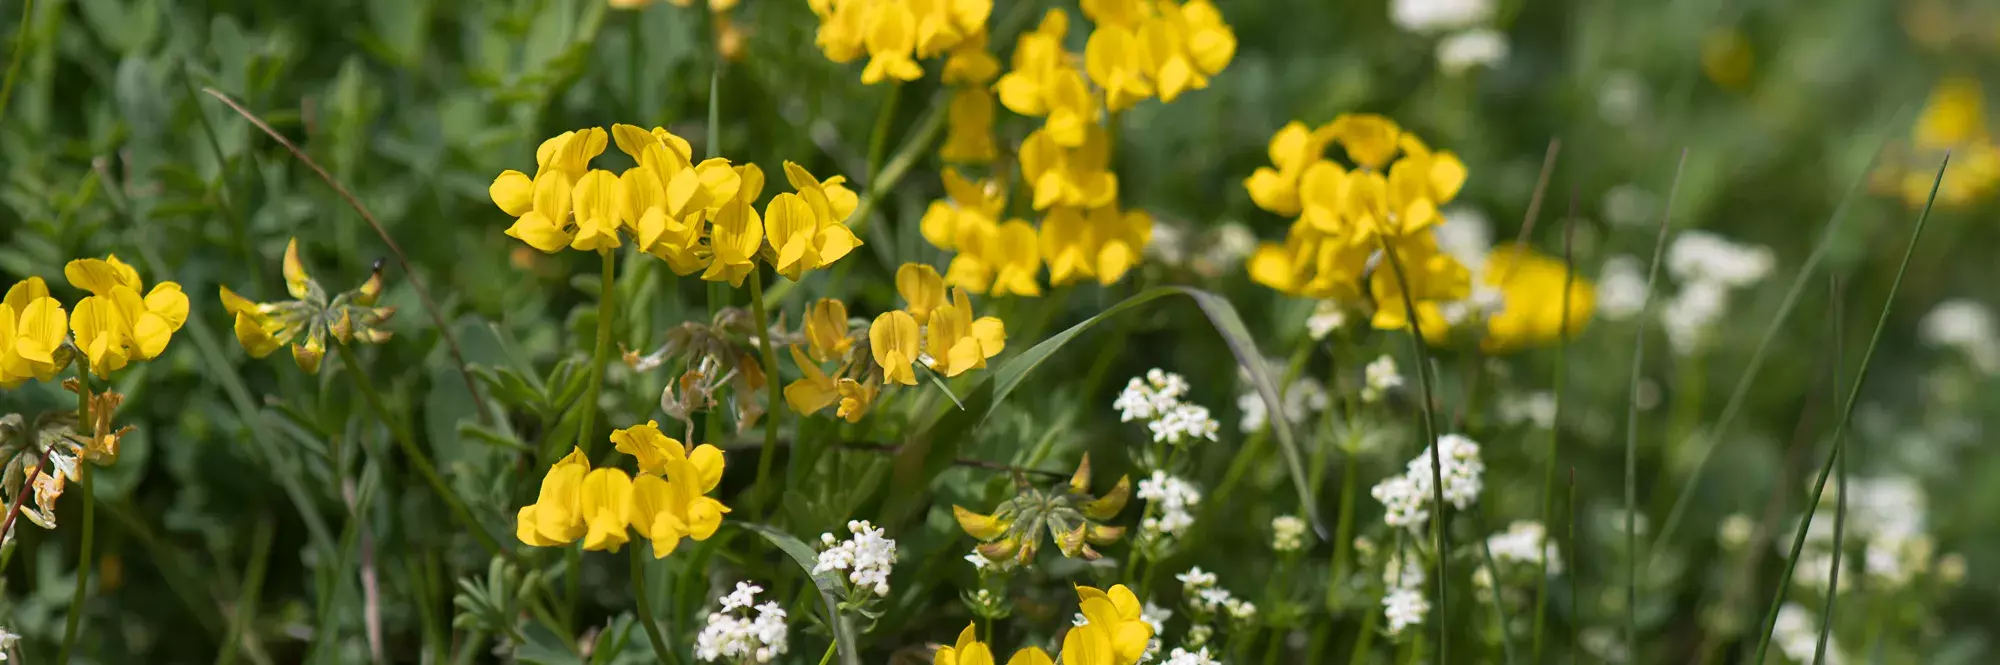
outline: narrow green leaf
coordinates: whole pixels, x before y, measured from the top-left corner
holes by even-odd
[[[857,665],[861,663],[856,637],[857,633],[851,621],[838,610],[840,598],[846,591],[838,574],[829,572],[817,574],[812,573],[818,555],[812,548],[797,538],[772,526],[755,523],[737,523],[740,527],[761,536],[787,554],[813,581],[820,594],[827,616],[827,625],[833,630],[841,665]]]
[[[1624,459],[1624,495],[1626,555],[1626,610],[1623,623],[1627,654],[1637,655],[1639,646],[1637,641],[1638,583],[1640,553],[1638,549],[1636,492],[1639,395],[1643,365],[1647,324],[1653,317],[1656,286],[1672,219],[1674,205],[1689,152],[1684,148],[1678,161],[1655,239],[1655,245],[1646,283],[1643,311],[1635,328],[1632,360],[1629,378]]]

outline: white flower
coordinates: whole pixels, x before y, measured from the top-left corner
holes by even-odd
[[[1780,608],[1773,624],[1772,640],[1788,660],[1801,663],[1811,663],[1817,648],[1819,629],[1817,619],[1804,607],[1796,603],[1786,603]]]
[[[1193,524],[1192,508],[1200,503],[1201,497],[1199,490],[1189,482],[1169,475],[1162,471],[1155,471],[1151,477],[1140,481],[1136,497],[1151,502],[1157,516],[1142,521],[1142,531],[1179,537]]]
[[[1517,521],[1512,523],[1507,531],[1489,537],[1487,543],[1492,556],[1497,563],[1512,563],[1541,564],[1545,555],[1547,558],[1547,571],[1551,574],[1559,574],[1562,569],[1561,557],[1553,542],[1548,540],[1545,527],[1537,521]]]
[[[1157,223],[1153,226],[1151,237],[1144,250],[1145,255],[1165,265],[1178,266],[1184,263],[1187,257],[1187,232],[1181,225],[1165,223]]]
[[[1205,647],[1193,652],[1177,647],[1169,655],[1163,665],[1222,665],[1222,661],[1213,658]]]
[[[1538,391],[1525,394],[1509,393],[1501,396],[1498,406],[1501,419],[1508,424],[1530,423],[1540,429],[1552,429],[1556,416],[1556,403],[1553,394],[1545,391]]]
[[[1924,317],[1919,328],[1919,337],[1928,345],[1956,350],[1966,355],[1976,369],[1989,374],[2000,373],[2000,337],[1996,337],[1993,316],[1990,310],[1978,303],[1963,299],[1954,299],[1938,304]]]
[[[1774,265],[1774,259],[1769,249],[1761,246],[1739,245],[1718,235],[1700,230],[1688,230],[1678,234],[1666,252],[1666,269],[1682,282],[1715,282],[1728,287],[1742,287],[1754,284],[1769,274]]]
[[[1462,28],[1487,21],[1494,14],[1494,3],[1490,0],[1391,0],[1390,15],[1392,22],[1405,31],[1423,33]]]
[[[1186,593],[1193,595],[1200,590],[1212,587],[1217,584],[1217,577],[1213,573],[1204,571],[1197,566],[1191,568],[1187,571],[1176,575],[1176,579],[1182,582]]]
[[[1180,400],[1189,390],[1189,383],[1179,375],[1155,368],[1148,371],[1144,378],[1133,377],[1114,403],[1114,407],[1121,412],[1121,422],[1148,420],[1164,416],[1180,405]]]
[[[1197,609],[1205,613],[1211,613],[1234,606],[1238,601],[1229,590],[1218,587],[1210,587],[1202,589],[1190,599],[1190,603]]]
[[[1410,626],[1422,623],[1430,607],[1421,591],[1414,589],[1395,589],[1383,597],[1384,617],[1388,620],[1387,632],[1391,635],[1397,635]]]
[[[775,601],[754,605],[755,615],[751,616],[751,608],[761,587],[739,582],[734,592],[722,598],[723,610],[707,614],[704,626],[697,637],[695,652],[699,660],[710,662],[747,662],[768,663],[787,652],[788,629],[785,623],[786,613]]]
[[[1331,400],[1322,384],[1313,378],[1300,378],[1285,389],[1282,398],[1287,420],[1291,424],[1297,425],[1304,422],[1312,415],[1325,410],[1330,405]],[[1239,396],[1237,404],[1242,417],[1239,423],[1240,431],[1247,434],[1258,431],[1270,424],[1268,407],[1258,392],[1252,390]]]
[[[1673,350],[1682,355],[1689,355],[1707,341],[1710,332],[1727,308],[1727,289],[1722,283],[1709,280],[1699,280],[1687,284],[1659,311],[1660,321]]]
[[[1365,369],[1365,385],[1361,395],[1364,402],[1374,402],[1379,400],[1386,391],[1400,387],[1404,384],[1393,356],[1383,355],[1368,364]]]
[[[1384,522],[1390,526],[1415,528],[1425,523],[1429,515],[1427,508],[1428,495],[1418,491],[1417,484],[1405,475],[1397,475],[1385,479],[1371,489],[1371,495],[1385,506]]]
[[[1304,520],[1296,516],[1285,515],[1274,518],[1272,524],[1274,550],[1280,552],[1293,552],[1303,549],[1307,525]]]
[[[1227,612],[1234,620],[1246,622],[1254,618],[1257,612],[1257,607],[1250,601],[1233,598],[1223,604]]]
[[[848,571],[847,579],[858,588],[870,590],[878,596],[887,596],[890,590],[889,577],[897,555],[897,541],[886,538],[884,529],[876,528],[868,521],[849,521],[848,528],[853,537],[844,541],[836,541],[832,534],[822,534],[821,541],[829,546],[818,555],[816,564],[812,572],[816,574],[832,571]]]
[[[14,649],[21,638],[20,635],[4,628],[0,628],[0,661],[6,661],[9,657],[9,653]]]
[[[1156,605],[1149,600],[1143,604],[1141,618],[1152,630],[1153,636],[1149,641],[1146,651],[1142,657],[1141,662],[1148,662],[1156,657],[1163,644],[1160,636],[1164,633],[1165,624],[1173,615],[1173,611]]]
[[[1725,549],[1737,550],[1747,545],[1754,532],[1755,525],[1749,517],[1740,513],[1734,513],[1725,517],[1720,524],[1718,530],[1718,541]]]
[[[1206,407],[1184,403],[1173,406],[1147,425],[1156,442],[1165,442],[1176,445],[1200,439],[1214,441],[1218,439],[1219,424],[1211,415]]]
[[[1620,321],[1629,319],[1642,311],[1647,298],[1645,274],[1637,259],[1630,256],[1620,255],[1607,260],[1600,274],[1596,292],[1597,312],[1607,320]]]
[[[1233,272],[1256,250],[1258,243],[1255,233],[1246,225],[1240,222],[1228,222],[1215,229],[1203,247],[1195,254],[1194,267],[1197,272],[1209,277],[1215,277]]]
[[[1332,300],[1321,300],[1316,303],[1311,315],[1307,318],[1306,323],[1309,336],[1315,341],[1321,341],[1334,331],[1344,328],[1347,323],[1347,314],[1338,301]]]
[[[1462,510],[1478,499],[1483,487],[1482,479],[1484,467],[1479,455],[1479,444],[1459,434],[1449,434],[1439,438],[1437,448],[1443,451],[1437,471],[1444,481],[1443,491],[1444,499]],[[1421,455],[1406,466],[1407,475],[1427,498],[1432,494],[1433,471],[1431,458],[1432,448],[1427,448]]]
[[[1186,642],[1189,647],[1199,647],[1205,644],[1211,639],[1213,632],[1213,627],[1206,624],[1197,624],[1190,627],[1187,633]]]
[[[1475,274],[1481,270],[1492,245],[1492,225],[1487,216],[1477,208],[1464,205],[1455,205],[1442,211],[1444,220],[1434,228],[1439,249],[1457,260]]]
[[[1486,28],[1476,28],[1454,34],[1441,41],[1437,48],[1437,57],[1440,71],[1449,76],[1456,76],[1475,66],[1493,66],[1505,60],[1510,52],[1505,36],[1497,31]]]

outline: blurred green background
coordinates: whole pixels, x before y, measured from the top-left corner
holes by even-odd
[[[619,122],[664,127],[773,173],[783,159],[859,178],[885,89],[860,85],[857,67],[829,63],[811,43],[816,22],[803,1],[745,0],[731,15],[745,42],[717,77],[706,12],[662,4],[634,14],[591,0],[4,1],[0,13],[12,84],[0,123],[0,282],[58,274],[70,258],[118,253],[151,280],[177,279],[192,298],[192,320],[162,359],[120,376],[121,422],[139,426],[116,465],[99,470],[98,566],[82,654],[94,662],[203,662],[216,652],[251,597],[256,661],[299,662],[328,588],[345,626],[338,662],[366,660],[354,591],[337,582],[282,488],[288,477],[329,517],[341,511],[322,441],[345,436],[387,446],[356,413],[344,381],[243,355],[213,294],[222,283],[260,301],[280,295],[277,260],[296,236],[318,278],[337,289],[360,281],[387,250],[360,218],[308,169],[202,89],[226,92],[300,144],[369,209],[408,254],[417,274],[389,273],[396,339],[371,351],[373,371],[477,512],[502,535],[541,470],[465,427],[477,409],[408,284],[419,278],[437,295],[476,364],[551,366],[593,328],[594,266],[586,255],[539,255],[511,239],[485,188],[501,169],[527,167],[537,142],[568,129]],[[1612,255],[1648,256],[1681,158],[1671,223],[1770,248],[1776,268],[1764,283],[1736,291],[1707,351],[1689,360],[1653,338],[1645,383],[1662,405],[1642,413],[1641,502],[1658,521],[1693,462],[1692,447],[1660,444],[1716,417],[1795,274],[1850,187],[1858,187],[1823,269],[1839,278],[1848,381],[1888,289],[1916,210],[1904,196],[1901,173],[1930,174],[1942,152],[1911,140],[1936,82],[1954,76],[2000,91],[2000,5],[1972,0],[1602,2],[1501,0],[1481,25],[1503,36],[1504,59],[1451,72],[1438,47],[1453,31],[1408,31],[1385,1],[1219,0],[1241,47],[1209,89],[1123,113],[1115,153],[1124,206],[1143,208],[1192,248],[1229,223],[1276,241],[1288,222],[1255,208],[1242,186],[1278,126],[1358,111],[1380,112],[1465,159],[1472,174],[1455,214],[1484,216],[1497,240],[1518,232],[1553,140],[1561,140],[1532,242],[1553,253],[1572,227],[1579,272],[1592,277]],[[1916,591],[1873,610],[1902,617],[1915,637],[1888,647],[1927,662],[1991,662],[2000,554],[2000,457],[1990,453],[1995,376],[1918,337],[1922,316],[1950,297],[1991,303],[1998,203],[1987,191],[1939,205],[1898,297],[1854,425],[1854,474],[1914,478],[1928,497],[1928,534],[1967,563],[1964,586]],[[1675,641],[1742,617],[1715,616],[1734,578],[1713,531],[1729,513],[1795,515],[1819,458],[1830,409],[1828,286],[1812,281],[1700,487],[1672,550],[1647,581],[1644,662],[1687,661],[1693,647]],[[1579,631],[1616,625],[1620,558],[1610,526],[1619,502],[1632,323],[1598,322],[1573,344],[1564,429],[1583,517],[1580,607],[1556,608]],[[1120,379],[1160,365],[1195,378],[1197,398],[1223,412],[1241,390],[1217,340],[1182,308],[1138,318],[1121,347],[1067,352],[1111,378],[1088,388],[1043,375],[978,442],[1000,456],[1049,431],[1078,451],[1118,430],[1104,409],[1069,418],[1063,400],[1109,405]],[[392,660],[411,663],[450,610],[451,579],[483,575],[486,564],[407,471],[362,478],[369,492]],[[925,205],[943,194],[930,156],[879,207],[845,284],[817,274],[783,296],[788,313],[818,295],[845,295],[861,313],[890,307],[895,263],[939,258],[913,231]],[[1154,261],[1119,286],[1078,288],[1052,320],[1067,326],[1145,285],[1182,283],[1216,289],[1243,311],[1268,355],[1282,355],[1298,341],[1308,306],[1251,284],[1240,269],[1203,270],[1156,245]],[[77,533],[21,528],[0,619],[45,658],[61,633]],[[634,349],[651,348],[667,326],[704,315],[704,285],[656,270],[620,286],[645,307],[616,333]],[[1538,437],[1515,433],[1488,439],[1488,503],[1496,513],[1532,517],[1540,504]],[[949,638],[963,622],[903,608],[870,639],[879,652]],[[613,368],[606,417],[615,424],[646,420],[664,379]],[[1003,53],[1050,1],[995,7],[992,45]],[[0,413],[59,408],[69,395],[42,384],[0,395]],[[1549,355],[1507,359],[1504,386],[1549,390]],[[934,100],[934,77],[907,88],[890,127],[904,133]],[[1778,556],[1765,555],[1759,589],[1739,611],[1761,612]],[[1001,145],[1017,143],[1035,124],[1001,111]],[[1869,622],[1857,609],[1835,634],[1861,649]],[[273,534],[259,592],[250,575],[262,529]],[[1290,491],[1275,465],[1249,481],[1274,496]],[[623,577],[616,561],[585,569],[591,587]],[[932,514],[933,550],[964,551]],[[592,606],[619,608],[627,591],[610,584]],[[981,496],[965,478],[946,483],[946,496]],[[1260,539],[1248,528],[1217,533],[1218,544]],[[840,523],[836,508],[820,524],[800,517],[800,533]],[[542,425],[524,415],[507,427],[526,437]],[[254,437],[244,418],[264,418],[270,439]],[[705,118],[712,94],[719,97],[720,126]],[[691,612],[700,590],[678,596]]]

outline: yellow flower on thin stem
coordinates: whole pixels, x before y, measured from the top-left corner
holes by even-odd
[[[517,518],[516,538],[526,545],[543,547],[558,546],[573,542],[584,535],[585,527],[582,515],[581,492],[583,480],[590,470],[590,463],[580,448],[574,448],[571,453],[551,467],[542,480],[536,502],[519,510]]]
[[[188,301],[177,282],[165,281],[156,284],[143,298],[138,294],[144,284],[135,270],[114,256],[103,259],[77,259],[66,265],[65,276],[71,284],[92,294],[78,302],[69,322],[77,346],[89,358],[91,371],[102,378],[122,368],[131,360],[150,360],[164,351],[174,333],[184,324],[188,311]]]
[[[795,363],[802,373],[802,378],[784,386],[783,393],[788,406],[801,415],[813,414],[839,401],[838,383],[835,377],[829,377],[819,365],[796,347],[788,347]]]
[[[4,303],[0,303],[0,387],[13,388],[30,379],[42,381],[50,380],[68,364],[70,353],[63,350],[63,343],[67,337],[68,317],[60,302],[50,296],[46,283],[40,277],[30,277],[11,286],[6,293]]]
[[[838,175],[822,183],[798,164],[785,162],[787,179],[798,193],[777,195],[767,206],[764,221],[770,245],[774,252],[771,265],[781,274],[795,281],[805,272],[830,265],[863,243],[845,223],[858,205],[858,196],[843,185],[844,178]]]
[[[872,355],[876,363],[883,369],[885,382],[913,386],[917,384],[913,367],[921,352],[918,323],[910,313],[899,310],[893,310],[879,315],[870,326],[869,335]]]
[[[933,657],[933,665],[994,665],[995,661],[991,648],[978,640],[976,626],[969,622],[959,635],[954,646],[938,648]]]
[[[881,386],[877,379],[870,377],[864,383],[851,378],[841,378],[835,386],[840,398],[836,416],[844,419],[851,423],[857,422],[868,413],[879,394]]]
[[[710,248],[714,256],[701,278],[710,281],[724,281],[739,287],[755,265],[757,255],[764,242],[764,224],[757,212],[751,204],[760,194],[765,182],[764,174],[755,164],[746,164],[736,168],[741,184],[736,197],[720,207],[710,228]]]
[[[629,541],[627,530],[630,523],[633,504],[632,478],[623,470],[608,467],[591,470],[583,479],[580,490],[581,512],[586,525],[583,549],[601,551],[616,551]]]
[[[1245,182],[1245,186],[1257,206],[1275,214],[1292,216],[1300,213],[1300,181],[1309,166],[1319,160],[1331,138],[1328,131],[1308,129],[1303,123],[1293,121],[1281,128],[1270,140],[1268,152],[1272,167],[1258,167]]]
[[[503,171],[489,187],[489,196],[505,213],[518,219],[505,232],[545,253],[554,253],[572,244],[579,224],[571,216],[572,190],[587,174],[589,161],[604,151],[608,136],[602,128],[590,128],[585,130],[566,132],[543,142],[537,149],[538,172],[534,178],[513,170]]]

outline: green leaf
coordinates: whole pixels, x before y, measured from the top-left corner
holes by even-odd
[[[827,615],[827,622],[833,632],[842,665],[861,665],[856,638],[857,632],[849,619],[838,611],[840,599],[845,592],[844,584],[837,574],[829,572],[814,575],[812,571],[816,564],[817,554],[812,548],[797,538],[772,526],[755,523],[737,523],[744,529],[761,536],[784,552],[811,577],[822,599]]]
[[[961,410],[950,411],[927,428],[920,429],[905,442],[895,461],[895,487],[904,490],[893,493],[884,511],[886,521],[909,517],[924,499],[922,490],[955,459],[958,447],[1035,368],[1085,331],[1109,319],[1168,295],[1184,295],[1193,300],[1223,339],[1272,413],[1283,413],[1277,386],[1243,321],[1226,299],[1204,290],[1175,286],[1151,289],[1131,297],[1067,329],[1053,335],[989,372],[961,399]],[[1278,418],[1272,426],[1304,512],[1323,538],[1327,533],[1311,495],[1306,470],[1289,424]]]

